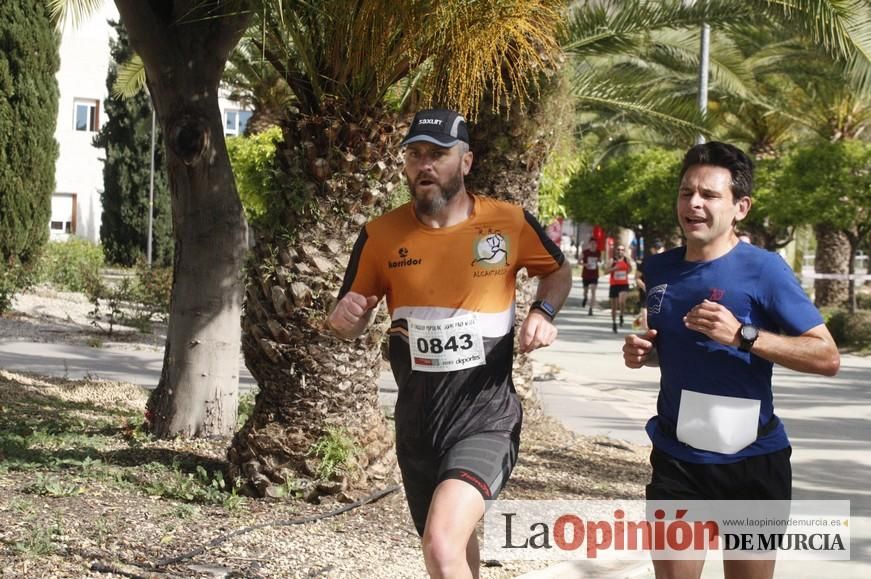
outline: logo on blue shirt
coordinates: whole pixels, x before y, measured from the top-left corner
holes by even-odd
[[[656,314],[660,313],[662,304],[668,284],[661,284],[651,288],[648,292],[647,302],[648,312],[651,314]]]

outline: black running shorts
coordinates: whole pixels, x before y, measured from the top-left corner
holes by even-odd
[[[628,292],[630,286],[626,285],[610,285],[609,288],[609,298],[617,298],[620,294],[624,292]]]
[[[722,464],[700,464],[681,461],[655,448],[651,451],[650,460],[653,470],[651,481],[646,488],[646,499],[654,500],[791,500],[792,478],[790,461],[791,447],[772,453],[750,457],[734,463]]]
[[[509,432],[486,432],[469,436],[457,442],[439,459],[431,459],[422,455],[411,456],[399,454],[398,459],[408,504],[417,531],[422,537],[435,487],[444,480],[453,479],[463,480],[479,491],[485,500],[495,500],[505,484],[517,460],[520,439]]]

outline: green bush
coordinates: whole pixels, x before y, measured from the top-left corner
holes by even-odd
[[[148,92],[143,90],[128,98],[112,95],[118,75],[118,63],[128,62],[135,52],[130,48],[126,28],[120,22],[111,22],[118,36],[109,42],[112,62],[109,66],[107,84],[109,95],[103,102],[107,120],[94,139],[94,145],[104,149],[102,208],[100,235],[107,261],[115,265],[132,266],[147,250],[151,149],[151,107]],[[174,248],[171,218],[171,204],[162,133],[158,124],[156,128],[156,143],[154,163],[153,249],[153,262],[163,265],[171,265]]]
[[[70,291],[85,292],[99,279],[100,270],[104,262],[104,257],[101,247],[81,238],[73,237],[66,241],[56,242],[49,242],[40,262],[39,271],[39,280],[49,283],[59,289]]]
[[[33,276],[32,268],[23,266],[11,259],[9,264],[0,259],[0,314],[10,310],[15,293],[24,289],[32,284]]]
[[[844,310],[838,309],[828,312],[827,323],[828,328],[839,347],[866,349],[871,348],[871,311],[865,310],[858,310],[852,314]]]
[[[135,297],[149,313],[149,318],[154,316],[164,319],[168,317],[170,309],[170,302],[173,278],[173,272],[171,267],[148,266],[143,259],[136,263],[136,288]]]
[[[93,326],[109,335],[113,334],[115,325],[131,326],[142,332],[151,332],[151,323],[155,318],[164,321],[168,318],[169,312],[172,282],[172,268],[149,267],[144,261],[140,261],[137,265],[135,278],[124,277],[118,284],[108,284],[98,277],[87,288],[88,297],[94,308],[89,314]]]
[[[272,193],[278,190],[275,163],[276,145],[283,137],[280,127],[273,127],[260,133],[250,136],[229,137],[226,141],[239,195],[247,218],[250,222],[255,223],[267,216],[269,210],[274,211]]]

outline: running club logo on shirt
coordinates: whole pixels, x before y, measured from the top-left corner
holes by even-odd
[[[408,258],[409,250],[403,246],[398,249],[398,254],[400,259],[395,261],[391,260],[388,261],[388,266],[390,269],[406,267],[418,265],[422,263],[422,259],[418,258]]]
[[[490,231],[485,233],[481,232],[474,240],[472,249],[473,257],[471,264],[475,268],[474,277],[480,277],[494,275],[504,275],[507,271],[509,252],[509,242],[499,231]]]
[[[667,284],[661,284],[651,288],[648,292],[647,302],[648,314],[656,314],[660,313],[662,304],[667,288]]]

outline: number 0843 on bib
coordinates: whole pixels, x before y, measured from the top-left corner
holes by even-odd
[[[484,365],[486,360],[482,334],[475,313],[445,319],[431,320],[408,318],[409,341],[412,369],[416,371],[433,372],[450,372]]]

